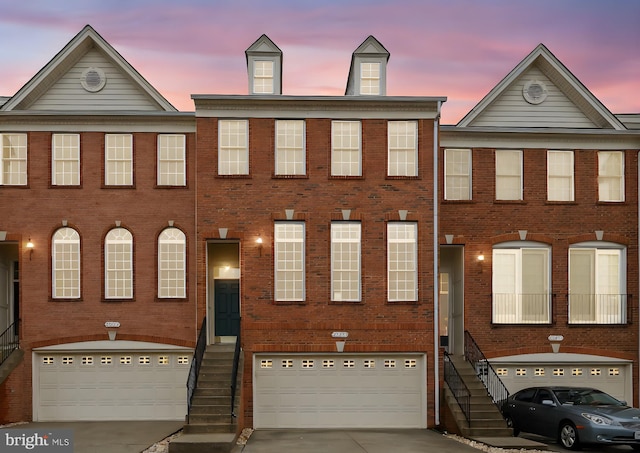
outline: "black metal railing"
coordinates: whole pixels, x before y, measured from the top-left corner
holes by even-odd
[[[13,323],[3,331],[0,335],[0,365],[5,362],[12,353],[19,348],[19,344],[17,332],[17,327],[16,323]]]
[[[201,365],[206,347],[206,316],[205,316],[202,323],[192,361],[187,382],[187,421],[190,414],[193,395],[196,388]]]
[[[471,424],[471,395],[469,390],[456,368],[447,352],[444,352],[444,379],[447,384],[470,426]]]
[[[465,358],[474,368],[479,379],[482,381],[494,403],[501,411],[503,402],[508,398],[509,394],[508,390],[483,353],[469,332],[465,330]]]
[[[234,410],[237,385],[237,379],[240,359],[241,347],[241,319],[238,319],[238,324],[236,341],[234,353],[232,372],[231,379],[231,416],[236,418],[235,410]]]
[[[493,323],[500,324],[547,324],[551,322],[551,302],[554,295],[545,293],[539,294],[521,293],[493,293],[492,297],[493,301]]]

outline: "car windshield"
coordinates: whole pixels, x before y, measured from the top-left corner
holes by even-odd
[[[596,389],[564,389],[560,390],[555,390],[554,392],[558,400],[561,404],[576,405],[614,405],[619,406],[623,404],[618,400],[608,394]]]

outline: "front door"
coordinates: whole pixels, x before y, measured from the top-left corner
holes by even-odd
[[[226,280],[216,279],[214,284],[215,288],[214,298],[215,312],[215,336],[221,337],[224,336],[235,336],[239,335],[240,323],[239,290],[239,280]]]
[[[441,246],[439,267],[440,275],[440,306],[442,307],[440,311],[440,329],[441,335],[446,332],[447,353],[459,355],[464,354],[464,250],[463,246]]]

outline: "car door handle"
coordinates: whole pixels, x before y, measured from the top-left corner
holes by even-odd
[[[529,410],[530,411],[534,411],[537,410],[533,407],[530,407]]]

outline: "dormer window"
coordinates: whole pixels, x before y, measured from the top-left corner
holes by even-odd
[[[247,60],[247,65],[249,80],[249,93],[259,95],[277,95],[282,94],[282,52],[266,35],[262,35],[259,39],[250,46],[245,52]]]
[[[360,95],[380,95],[380,62],[364,62],[360,64]]]
[[[386,95],[386,67],[389,56],[389,52],[373,36],[369,36],[354,52],[352,55],[351,65],[345,94],[350,95],[373,96],[382,96]]]
[[[255,61],[253,65],[253,93],[260,94],[274,94],[274,61]]]

